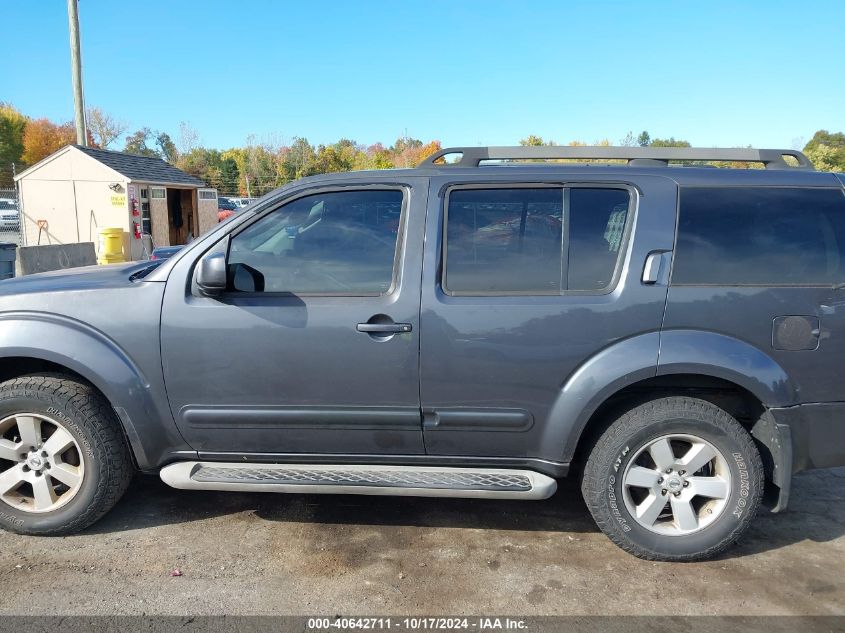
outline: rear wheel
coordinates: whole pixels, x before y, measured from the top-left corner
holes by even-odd
[[[33,375],[0,383],[0,526],[18,533],[48,535],[68,534],[83,529],[98,519],[114,505],[128,486],[133,470],[129,452],[113,410],[100,394],[88,385],[58,375]]]
[[[624,414],[603,434],[589,456],[582,483],[584,498],[599,527],[618,545],[630,553],[649,560],[690,561],[710,557],[726,549],[747,529],[759,506],[764,484],[761,459],[750,435],[733,417],[711,403],[693,398],[673,397],[651,401]]]

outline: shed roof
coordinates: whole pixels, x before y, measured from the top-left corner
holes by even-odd
[[[121,152],[74,145],[73,147],[109,167],[133,181],[156,183],[187,184],[205,188],[205,182],[183,171],[159,158],[135,155]]]
[[[77,151],[94,160],[130,181],[151,184],[169,184],[193,187],[205,187],[206,183],[200,179],[185,172],[157,157],[140,156],[121,152],[73,145],[69,145],[62,148],[21,172],[14,177],[16,181],[28,176],[60,156],[68,152]]]

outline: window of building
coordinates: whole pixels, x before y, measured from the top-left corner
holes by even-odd
[[[676,285],[827,285],[845,282],[843,259],[845,252],[845,197],[840,189],[772,187],[686,187],[681,189],[678,235],[671,282]]]
[[[316,194],[294,200],[263,217],[232,238],[228,260],[233,290],[249,292],[275,292],[299,294],[355,295],[379,295],[389,292],[393,284],[398,235],[400,230],[403,205],[403,192],[399,190],[360,190]]]
[[[449,192],[446,225],[446,243],[443,287],[450,294],[560,294],[567,291],[602,291],[611,284],[622,247],[631,196],[627,190],[610,188],[514,187],[515,188],[456,189]]]
[[[152,187],[151,190],[151,197],[155,199],[162,199],[166,198],[166,188]]]
[[[199,190],[199,199],[217,199],[216,191],[212,190]]]

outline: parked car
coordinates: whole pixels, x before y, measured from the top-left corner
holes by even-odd
[[[840,371],[845,343],[845,176],[815,171],[802,153],[788,150],[657,148],[524,147],[442,149],[415,169],[323,175],[292,182],[186,246],[182,256],[159,262],[74,270],[7,280],[0,293],[0,525],[22,534],[55,535],[80,531],[105,514],[123,494],[136,467],[179,489],[538,499],[548,498],[564,476],[579,477],[586,504],[602,531],[624,550],[649,560],[686,561],[715,556],[743,534],[761,505],[776,513],[787,508],[793,472],[845,464],[845,375]],[[770,169],[671,167],[677,161],[758,161]],[[616,165],[574,164],[579,159],[616,161]],[[447,154],[461,155],[453,164],[440,164]]]
[[[0,230],[13,231],[18,231],[20,228],[20,216],[16,200],[12,199],[0,199]]]
[[[151,254],[150,260],[164,260],[168,259],[184,248],[184,246],[164,246],[160,247],[156,247]]]
[[[232,216],[239,208],[236,204],[226,197],[218,197],[218,223]]]

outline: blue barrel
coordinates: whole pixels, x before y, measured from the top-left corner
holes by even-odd
[[[17,245],[13,243],[0,243],[0,280],[12,278],[15,276],[15,266]]]

